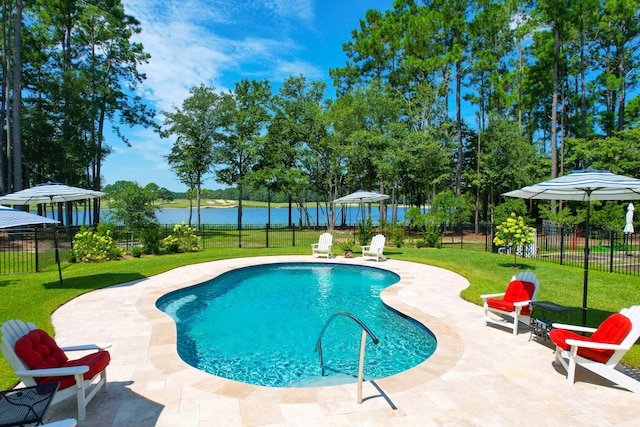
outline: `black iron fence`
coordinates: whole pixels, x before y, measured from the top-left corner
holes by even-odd
[[[25,228],[0,231],[0,274],[34,272],[55,264],[54,230],[57,231],[58,248],[61,260],[67,261],[72,245],[72,240],[79,227],[67,227]],[[311,245],[316,242],[324,229],[290,227],[286,225],[243,225],[242,230],[232,224],[203,224],[198,232],[202,249],[215,248],[280,248]],[[621,232],[592,228],[590,235],[590,269],[599,271],[635,275],[640,275],[640,234],[625,234]],[[514,248],[521,257],[530,258],[572,266],[581,267],[584,262],[584,248],[586,240],[580,228],[563,228],[546,223],[536,227],[536,242],[524,248]],[[512,248],[500,248],[493,244],[495,225],[485,224],[477,228],[471,224],[459,224],[452,226],[442,226],[440,243],[442,247],[501,253],[513,256]],[[139,235],[118,227],[114,236],[119,244],[126,252],[131,252],[132,247],[142,245]],[[404,245],[413,246],[422,238],[421,232],[405,229]],[[336,231],[335,244],[348,238],[353,238],[353,230]],[[172,233],[174,224],[162,225],[162,238]],[[387,246],[394,245],[392,239],[388,235]]]
[[[71,250],[73,237],[81,227],[66,226],[65,227],[25,228],[3,230],[0,234],[0,274],[36,272],[56,263],[54,232],[57,232],[59,259],[66,261]],[[202,249],[215,248],[279,248],[301,246],[309,246],[317,242],[319,235],[325,230],[291,227],[284,225],[243,225],[241,230],[236,225],[222,224],[203,224],[198,232]],[[128,253],[135,246],[142,246],[140,233],[128,231],[123,227],[116,227],[114,237],[120,247]],[[174,224],[162,225],[162,239],[173,232]]]

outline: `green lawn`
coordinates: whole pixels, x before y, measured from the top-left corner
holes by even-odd
[[[33,322],[43,329],[53,332],[50,317],[52,312],[61,305],[81,294],[103,287],[151,276],[184,265],[228,258],[287,254],[311,254],[307,245],[293,248],[269,249],[211,249],[195,253],[169,255],[114,261],[97,264],[63,264],[63,287],[58,284],[57,268],[53,267],[39,273],[0,276],[0,323],[12,318],[18,318]],[[391,258],[439,266],[457,272],[468,279],[472,285],[461,293],[461,297],[476,304],[481,303],[480,294],[504,291],[510,277],[525,269],[534,271],[542,283],[538,299],[552,301],[575,308],[572,322],[580,322],[581,316],[583,273],[581,268],[569,267],[538,261],[517,259],[521,268],[513,268],[513,257],[459,249],[443,249],[387,248],[384,253]],[[640,278],[615,274],[590,272],[588,325],[596,326],[608,315],[621,309],[639,303]],[[17,379],[4,359],[0,357],[0,390],[15,385]],[[633,366],[640,366],[640,345],[636,345],[623,360]]]

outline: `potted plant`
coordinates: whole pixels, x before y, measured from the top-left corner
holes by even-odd
[[[356,242],[352,239],[348,239],[340,243],[339,247],[343,250],[344,256],[345,258],[349,258],[353,257],[353,248]]]

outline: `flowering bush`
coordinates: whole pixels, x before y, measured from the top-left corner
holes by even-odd
[[[122,256],[122,252],[113,239],[111,230],[101,231],[95,231],[83,228],[74,236],[73,243],[73,248],[71,252],[71,258],[73,262],[96,262],[116,259]]]
[[[200,248],[200,240],[196,233],[196,229],[188,226],[184,221],[175,225],[172,234],[163,239],[162,244],[162,248],[167,252],[173,253],[188,252],[197,252]]]
[[[343,241],[339,244],[340,248],[344,251],[352,251],[355,245],[355,241],[352,239],[345,239],[347,240]]]
[[[495,245],[500,246],[511,247],[514,254],[514,266],[516,263],[517,252],[516,247],[534,243],[535,233],[535,229],[526,225],[523,218],[520,216],[516,217],[516,213],[511,213],[510,217],[504,222],[496,227],[496,233],[493,241]]]

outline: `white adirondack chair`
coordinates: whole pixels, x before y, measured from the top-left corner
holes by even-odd
[[[328,258],[333,257],[332,248],[332,242],[333,236],[329,233],[324,233],[320,235],[318,243],[311,244],[312,250],[312,256],[318,257],[322,255],[326,256]]]
[[[0,329],[2,333],[2,340],[0,347],[4,356],[24,385],[28,387],[37,385],[37,378],[55,379],[54,377],[60,377],[61,385],[51,403],[53,404],[72,396],[76,396],[77,400],[78,418],[81,421],[86,419],[86,407],[91,400],[100,390],[107,392],[106,365],[91,378],[84,378],[86,373],[95,370],[95,366],[101,366],[109,362],[110,357],[105,349],[111,347],[110,343],[84,345],[60,348],[63,352],[74,351],[99,350],[81,358],[58,367],[54,367],[43,369],[31,369],[18,355],[15,350],[16,344],[20,339],[34,331],[38,331],[33,322],[26,323],[21,320],[7,320]],[[65,387],[63,383],[71,383]],[[40,344],[41,348],[46,346]],[[73,377],[73,381],[68,380]]]
[[[363,258],[367,257],[371,258],[375,258],[377,262],[381,260],[387,260],[383,253],[386,240],[385,235],[379,234],[374,236],[372,240],[370,245],[362,246],[362,254]]]
[[[484,311],[484,319],[486,325],[495,324],[509,328],[513,331],[513,335],[517,335],[519,322],[529,324],[532,307],[531,302],[536,300],[540,285],[539,279],[531,272],[523,272],[512,278],[508,286],[506,292],[500,293],[482,295]],[[504,297],[501,299],[495,299],[498,297]]]
[[[567,372],[567,379],[570,384],[574,384],[576,366],[580,366],[594,373],[636,393],[640,393],[640,382],[624,372],[625,367],[619,362],[640,336],[640,306],[632,306],[610,316],[597,328],[593,328],[555,323],[550,333],[550,338],[556,345],[556,361],[562,365]],[[590,337],[577,334],[576,332],[592,333]]]

